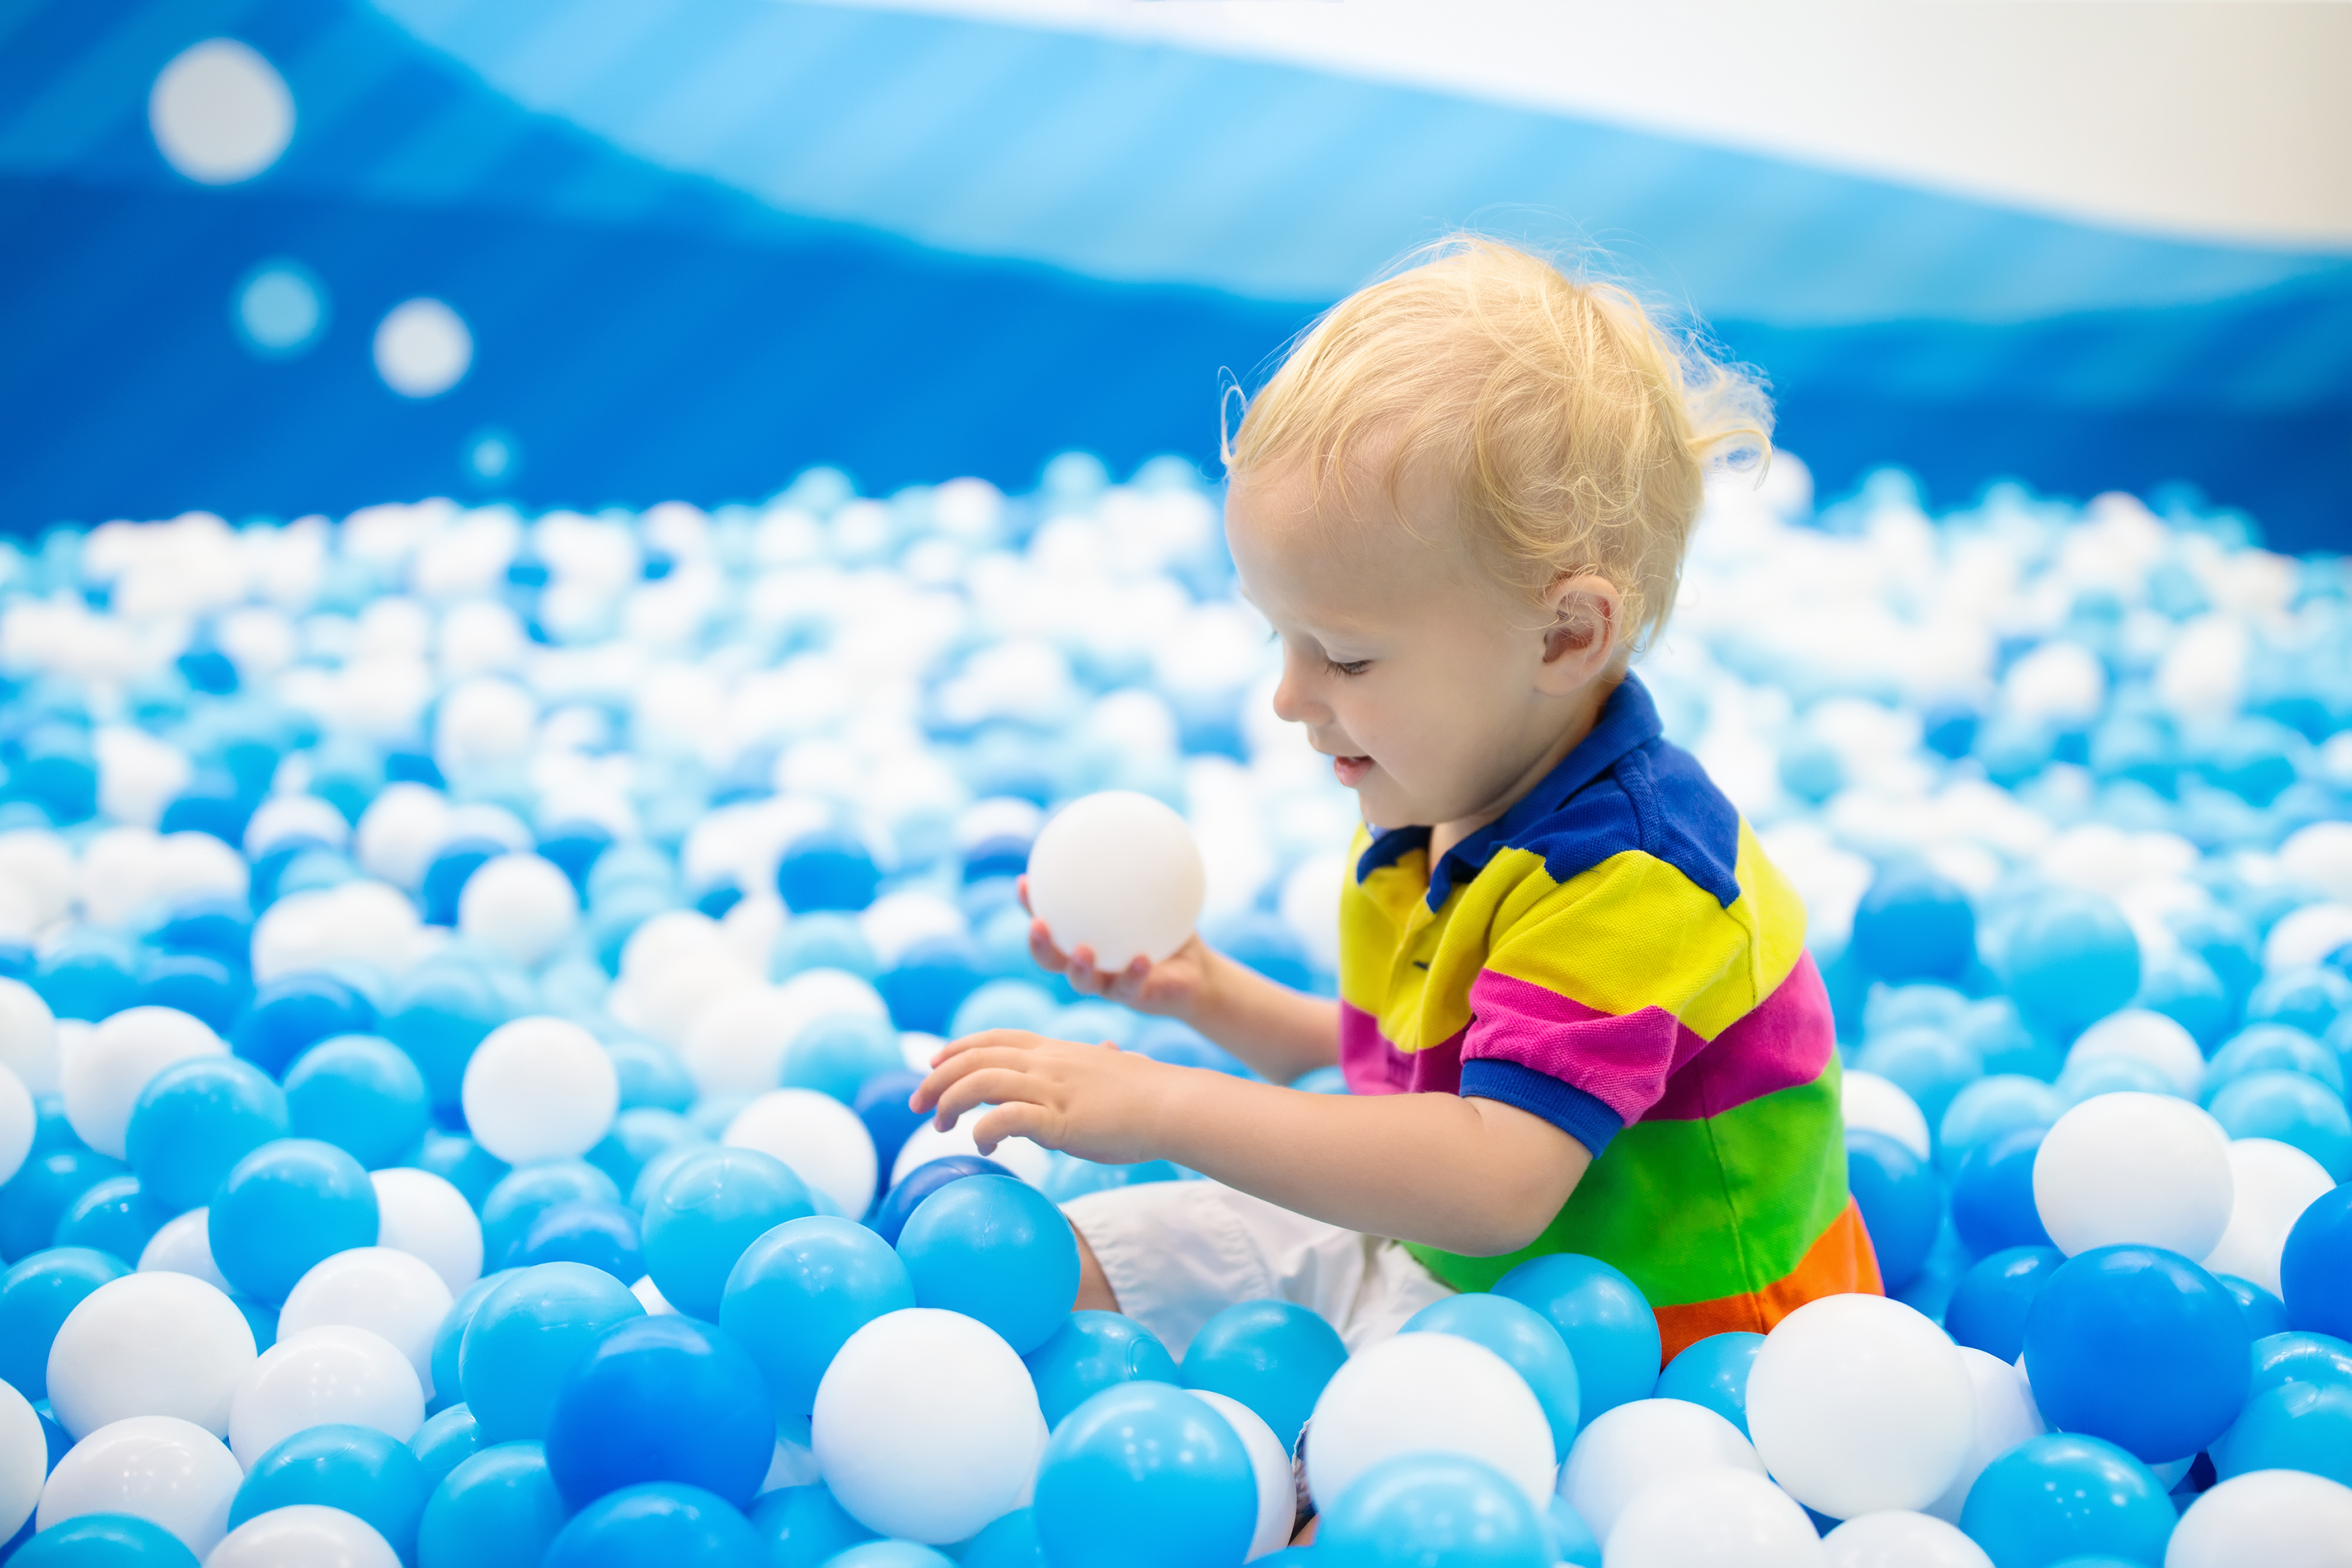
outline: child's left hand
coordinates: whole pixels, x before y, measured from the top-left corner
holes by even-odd
[[[1106,1043],[1090,1045],[1054,1040],[1024,1030],[993,1029],[952,1041],[937,1052],[931,1071],[909,1099],[911,1110],[932,1113],[936,1126],[951,1127],[961,1114],[981,1105],[993,1106],[973,1128],[975,1143],[984,1156],[1005,1138],[1017,1135],[1099,1163],[1125,1165],[1155,1157],[1154,1136],[1166,1105],[1170,1075],[1184,1071]]]

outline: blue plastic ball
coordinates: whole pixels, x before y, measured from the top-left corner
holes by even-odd
[[[395,986],[387,1000],[380,1032],[413,1058],[424,1076],[436,1111],[446,1115],[460,1112],[464,1069],[482,1038],[514,1015],[512,1001],[488,974],[478,967],[451,957],[420,964]],[[367,1032],[367,1025],[331,1030],[335,1033]]]
[[[1181,1362],[1181,1381],[1184,1386],[1221,1394],[1239,1401],[1265,1420],[1286,1452],[1294,1451],[1301,1430],[1328,1383],[1348,1358],[1346,1346],[1329,1322],[1303,1306],[1273,1299],[1239,1302],[1214,1314],[1192,1338]]]
[[[42,1151],[37,1139],[36,1147],[14,1176],[0,1187],[0,1259],[12,1262],[52,1247],[58,1223],[78,1197],[109,1177],[126,1173],[124,1165],[79,1145]]]
[[[896,965],[875,977],[875,985],[888,1009],[891,1021],[900,1029],[940,1035],[950,1029],[956,1009],[984,979],[982,956],[971,940],[959,936],[940,936],[916,942],[901,956]]]
[[[558,1206],[585,1201],[618,1204],[621,1194],[612,1179],[597,1167],[582,1160],[556,1160],[516,1168],[498,1180],[480,1207],[486,1267],[499,1268],[509,1266],[535,1221],[546,1211]]]
[[[290,1127],[289,1105],[283,1091],[260,1068],[234,1057],[206,1056],[176,1062],[155,1074],[138,1095],[125,1141],[130,1163],[152,1199],[173,1214],[206,1205],[236,1163],[268,1142],[287,1136]]]
[[[566,1373],[555,1400],[544,1441],[549,1467],[567,1501],[577,1509],[625,1487],[664,1480],[698,1487],[740,1507],[750,1504],[774,1456],[776,1421],[758,1367],[724,1331],[673,1314],[625,1320],[610,1329]]]
[[[1885,868],[1876,875],[1854,913],[1851,948],[1874,976],[1890,982],[1958,978],[1976,957],[1974,912],[1963,889],[1924,865],[1907,863]]]
[[[877,1537],[842,1509],[827,1488],[819,1483],[779,1489],[755,1499],[748,1518],[768,1551],[771,1568],[822,1568],[842,1551]]]
[[[583,1157],[590,1164],[607,1174],[619,1192],[629,1195],[651,1160],[669,1150],[708,1142],[703,1134],[683,1116],[668,1110],[638,1106],[620,1113],[609,1133]]]
[[[757,1364],[777,1409],[795,1415],[813,1411],[817,1386],[835,1354],[856,1330],[882,1314],[918,1304],[905,1264],[887,1242],[861,1225],[829,1216],[813,1216],[780,1224],[754,1239],[730,1270],[717,1320]]]
[[[476,836],[458,839],[442,847],[428,864],[419,887],[419,901],[425,924],[453,928],[457,923],[459,900],[464,885],[483,864],[507,852],[507,845],[497,841]]]
[[[669,1170],[646,1205],[642,1231],[646,1267],[661,1293],[678,1312],[711,1322],[719,1318],[729,1274],[751,1243],[776,1226],[816,1213],[807,1187],[792,1170],[772,1156],[746,1148],[713,1147],[691,1150]]]
[[[2281,1261],[2282,1295],[2294,1328],[2352,1341],[2352,1186],[2339,1185],[2310,1204],[2289,1232]]]
[[[1081,1276],[1076,1235],[1059,1209],[1039,1191],[1011,1176],[980,1176],[950,1184],[926,1198],[908,1219],[896,1244],[920,1306],[960,1312],[995,1330],[1017,1354],[1025,1355],[1051,1336],[1072,1310]]]
[[[84,1247],[39,1250],[14,1263],[0,1279],[0,1377],[35,1405],[47,1398],[47,1374],[49,1351],[67,1315],[97,1287],[127,1274],[135,1260],[127,1260]]]
[[[1656,1318],[1644,1296],[1627,1276],[1598,1259],[1558,1252],[1537,1258],[1517,1266],[1495,1285],[1495,1292],[1530,1306],[1549,1320],[1567,1343],[1579,1373],[1582,1423],[1587,1425],[1609,1408],[1651,1396],[1661,1370],[1662,1342]]]
[[[2256,1342],[2289,1331],[2290,1325],[2284,1302],[2276,1296],[2252,1282],[2234,1276],[2220,1275],[2216,1278],[2238,1302],[2246,1318],[2250,1333]]]
[[[812,1089],[850,1104],[856,1102],[864,1084],[879,1074],[902,1072],[904,1064],[897,1030],[887,1020],[858,1014],[836,1014],[814,1019],[794,1037],[783,1060],[781,1082],[783,1086]]]
[[[769,1568],[763,1545],[744,1516],[724,1500],[699,1489],[669,1481],[630,1487],[598,1499],[567,1521],[540,1561],[540,1568]]]
[[[795,915],[815,911],[861,911],[872,904],[881,877],[873,857],[862,842],[842,832],[826,830],[803,835],[787,848],[780,861],[777,875],[778,891],[788,909]]]
[[[2099,1437],[2154,1464],[2192,1456],[2226,1427],[2246,1400],[2252,1338],[2239,1303],[2210,1274],[2177,1254],[2147,1246],[2117,1246],[2091,1249],[2070,1259],[2053,1272],[2028,1310],[2023,1354],[2036,1400],[2045,1419],[2056,1428]]]
[[[2178,1516],[2163,1485],[2147,1465],[2109,1442],[2075,1433],[2054,1432],[2029,1439],[1988,1464],[1969,1490],[1959,1519],[1960,1528],[2000,1567],[2056,1564],[2074,1558],[2113,1557],[2141,1565],[2160,1563]]]
[[[1577,1368],[1564,1340],[1549,1320],[1516,1299],[1486,1292],[1464,1292],[1433,1303],[1415,1313],[1399,1333],[1444,1333],[1481,1344],[1502,1357],[1533,1390],[1552,1430],[1556,1454],[1566,1455],[1580,1427],[1580,1395]]]
[[[373,1527],[405,1562],[414,1557],[418,1521],[432,1488],[423,1466],[410,1448],[372,1427],[330,1424],[308,1427],[283,1439],[257,1459],[234,1497],[227,1520],[231,1531],[256,1516],[281,1507],[311,1504],[334,1508],[356,1516]]]
[[[588,877],[599,858],[614,844],[612,832],[600,823],[583,821],[571,821],[552,825],[538,841],[536,852],[562,871],[582,896],[585,898]]]
[[[1937,1167],[1948,1175],[1955,1174],[1969,1152],[2022,1129],[2048,1129],[2068,1107],[2065,1102],[2049,1083],[2023,1073],[1994,1073],[1965,1086],[1952,1099],[1935,1132]]]
[[[2033,1301],[2065,1258],[2053,1246],[2016,1246],[1993,1252],[1972,1266],[1956,1285],[1945,1312],[1945,1328],[1957,1343],[1979,1350],[2005,1362],[2014,1362],[2022,1350],[2027,1315]]]
[[[211,955],[159,953],[148,956],[138,967],[139,1004],[172,1008],[197,1018],[219,1033],[226,1033],[242,1014],[252,988],[241,967],[236,969]]]
[[[1005,1514],[983,1528],[963,1549],[961,1560],[964,1568],[1046,1568],[1042,1546],[1037,1537],[1034,1509],[1024,1507]]]
[[[1728,1331],[1696,1341],[1673,1358],[1661,1375],[1653,1396],[1679,1399],[1712,1409],[1747,1434],[1746,1399],[1748,1378],[1755,1358],[1764,1343],[1763,1334]]]
[[[572,1365],[616,1323],[643,1315],[643,1307],[627,1288],[604,1272],[578,1264],[555,1263],[513,1271],[481,1299],[462,1333],[458,1356],[459,1386],[487,1443],[543,1439],[562,1380]]]
[[[2223,1480],[2263,1469],[2302,1470],[2352,1487],[2352,1385],[2340,1383],[2288,1383],[2250,1399],[2229,1429],[2212,1441],[2210,1453],[2218,1475]]]
[[[165,1529],[142,1518],[121,1514],[96,1513],[74,1517],[31,1536],[6,1560],[12,1568],[197,1568],[197,1559],[179,1539]]]
[[[2340,1095],[2346,1091],[2344,1069],[2338,1054],[2307,1033],[2281,1024],[2264,1023],[2244,1029],[2221,1045],[2209,1061],[2200,1095],[2207,1104],[2225,1083],[2247,1073],[2269,1070],[2302,1072]]]
[[[617,1201],[585,1199],[552,1205],[538,1214],[514,1252],[515,1266],[527,1267],[548,1262],[574,1262],[603,1270],[625,1284],[645,1277],[640,1230],[635,1212]]]
[[[460,1461],[434,1489],[422,1512],[417,1530],[417,1568],[503,1568],[537,1563],[566,1521],[568,1511],[550,1472],[541,1443],[516,1440],[488,1447]]]
[[[979,1155],[945,1155],[915,1167],[887,1191],[876,1207],[869,1224],[877,1234],[895,1246],[908,1218],[924,1200],[948,1184],[975,1176],[1011,1176],[1010,1170],[993,1161]]]
[[[1885,1290],[1896,1292],[1919,1274],[1940,1230],[1945,1210],[1943,1193],[1933,1168],[1895,1138],[1862,1128],[1846,1132],[1848,1182],[1873,1245]]]
[[[2292,1027],[2315,1037],[2325,1037],[2336,1019],[2352,1010],[2352,979],[2326,967],[2315,965],[2289,969],[2269,976],[2254,988],[2246,1003],[2246,1016],[2250,1023],[2276,1023]]]
[[[1129,1381],[1097,1393],[1066,1416],[1045,1445],[1035,1486],[1034,1517],[1040,1542],[1055,1568],[1190,1568],[1202,1563],[1240,1562],[1254,1536],[1258,1493],[1250,1459],[1234,1428],[1204,1402],[1171,1385]]]
[[[1042,1033],[1047,1031],[1057,1006],[1053,995],[1043,987],[1024,979],[993,979],[974,989],[959,1006],[947,1029],[949,1038],[957,1039],[991,1029],[1013,1029]]]
[[[1852,1063],[1854,1068],[1882,1076],[1897,1084],[1919,1105],[1931,1130],[1939,1126],[1944,1114],[1960,1090],[1983,1075],[1983,1061],[1978,1051],[1944,1028],[1913,1024],[1872,1036]]]
[[[430,1123],[430,1103],[423,1076],[411,1058],[380,1036],[351,1035],[330,1038],[306,1050],[287,1071],[284,1092],[294,1135],[335,1144],[372,1170],[396,1164],[418,1147]]]
[[[376,1245],[380,1219],[374,1191],[363,1168],[343,1150],[314,1140],[286,1138],[266,1143],[240,1160],[223,1181],[210,1207],[206,1230],[215,1264],[236,1291],[263,1303],[278,1303],[312,1265],[339,1251]]]
[[[2238,1018],[2237,1003],[2212,968],[2196,955],[2182,950],[2148,966],[2135,1004],[2171,1018],[2185,1027],[2204,1052],[2211,1054]]]
[[[625,1040],[608,1044],[607,1051],[614,1061],[620,1082],[620,1103],[623,1113],[640,1108],[683,1113],[697,1099],[697,1088],[690,1074],[675,1053],[659,1045],[645,1040]]]
[[[2267,1070],[2246,1072],[2220,1086],[2208,1107],[2231,1138],[2265,1138],[2285,1143],[2308,1154],[2338,1182],[2352,1175],[2352,1118],[2341,1095],[2300,1071]]]
[[[461,1403],[450,1405],[429,1416],[407,1443],[424,1470],[428,1491],[466,1459],[483,1450],[479,1431],[469,1409]]]
[[[1321,1516],[1314,1556],[1330,1568],[1405,1568],[1413,1564],[1441,1563],[1468,1568],[1550,1568],[1555,1560],[1550,1532],[1516,1485],[1479,1460],[1451,1454],[1403,1454],[1381,1461],[1359,1475]]]
[[[854,916],[819,911],[792,920],[776,940],[771,954],[771,972],[778,980],[814,968],[835,968],[870,979],[879,972],[879,960]]]
[[[851,1103],[874,1142],[878,1167],[874,1199],[878,1201],[887,1190],[888,1175],[908,1138],[929,1118],[924,1113],[911,1110],[908,1101],[925,1075],[902,1068],[872,1075],[862,1083]]]
[[[2139,946],[2127,921],[2110,901],[2085,893],[2051,895],[2034,903],[2007,935],[2004,967],[2008,992],[2027,1018],[2060,1038],[2072,1038],[2091,1023],[2127,1005],[2138,988],[2141,971]]]
[[[2260,1338],[2253,1346],[2250,1400],[2287,1383],[2343,1384],[2352,1386],[2352,1344],[2326,1334],[2293,1330]]]
[[[826,1568],[954,1568],[956,1561],[929,1547],[911,1542],[891,1540],[865,1542],[849,1548],[829,1561]]]
[[[281,1077],[298,1055],[320,1040],[339,1035],[369,1033],[375,1026],[375,1009],[359,990],[327,975],[304,972],[260,986],[248,1009],[228,1038],[234,1052],[275,1078]]]
[[[503,1180],[511,1168],[464,1136],[434,1129],[427,1130],[414,1164],[449,1181],[478,1213],[499,1181]]]
[[[125,944],[111,936],[85,929],[72,933],[56,947],[42,953],[30,983],[57,1018],[97,1022],[135,1003],[137,998],[136,959]]]
[[[2041,1218],[2032,1188],[2032,1169],[2046,1129],[2027,1126],[2007,1134],[1971,1151],[1959,1164],[1950,1197],[1950,1216],[1958,1236],[1971,1256],[1981,1258],[2011,1249],[2048,1247],[2052,1242]]]
[[[1116,1312],[1082,1311],[1071,1312],[1055,1333],[1025,1356],[1049,1429],[1095,1394],[1116,1384],[1139,1380],[1174,1385],[1180,1380],[1177,1364],[1154,1334],[1136,1320]]]
[[[104,1252],[134,1265],[157,1230],[173,1217],[171,1212],[144,1195],[138,1176],[128,1173],[110,1176],[88,1188],[75,1199],[59,1220],[53,1239],[58,1248],[85,1248]]]

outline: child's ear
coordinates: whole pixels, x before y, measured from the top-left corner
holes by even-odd
[[[1560,695],[1584,685],[1605,671],[1618,650],[1623,605],[1622,595],[1615,585],[1596,574],[1584,574],[1557,579],[1544,597],[1553,621],[1547,630],[1538,680],[1540,689]]]

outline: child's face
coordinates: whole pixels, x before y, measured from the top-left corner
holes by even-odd
[[[1535,782],[1590,724],[1602,696],[1613,604],[1590,606],[1589,579],[1559,589],[1541,605],[1494,579],[1461,543],[1447,486],[1408,468],[1392,506],[1381,484],[1361,478],[1344,499],[1331,484],[1318,502],[1307,472],[1295,466],[1237,478],[1227,496],[1226,532],[1244,592],[1269,621],[1284,644],[1284,673],[1273,703],[1279,717],[1305,725],[1312,747],[1333,758],[1337,778],[1360,794],[1366,821],[1382,827],[1475,823],[1489,819]],[[1577,636],[1560,624],[1589,613],[1602,634]]]

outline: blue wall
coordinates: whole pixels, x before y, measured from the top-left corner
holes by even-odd
[[[1275,66],[997,26],[762,0],[76,0],[0,1],[0,528],[207,508],[284,516],[426,493],[506,493],[531,505],[759,497],[812,462],[841,463],[874,489],[966,472],[1024,486],[1053,451],[1085,445],[1121,470],[1163,450],[1212,460],[1219,371],[1253,377],[1311,315],[1408,246],[1463,222],[1548,242],[1599,241],[1614,267],[1693,308],[1775,383],[1784,439],[1833,491],[1877,462],[1903,462],[1948,499],[2005,474],[2063,493],[2186,482],[2254,513],[2274,544],[2346,545],[2341,476],[2352,461],[2352,263],[2341,256],[2155,240],[1563,118]],[[148,133],[145,98],[159,68],[190,43],[225,34],[260,49],[292,89],[299,127],[285,157],[247,184],[202,188],[171,172]],[[367,344],[384,310],[419,293],[447,299],[475,335],[473,371],[443,397],[411,402],[376,379]],[[236,282],[269,257],[298,259],[325,286],[329,328],[298,358],[257,359],[231,329]],[[492,487],[470,479],[462,455],[486,429],[519,442],[522,466]]]

